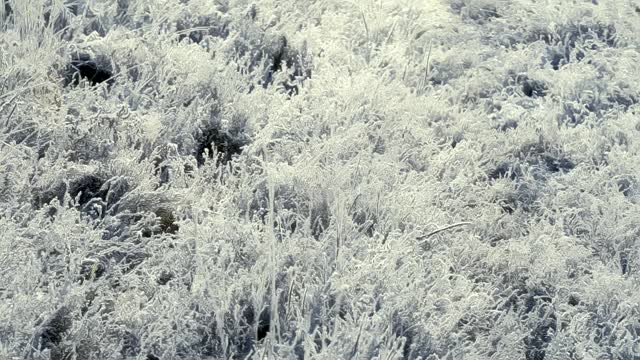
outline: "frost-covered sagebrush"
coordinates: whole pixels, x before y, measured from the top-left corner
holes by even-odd
[[[0,359],[527,359],[640,359],[639,287],[640,104],[640,7],[631,0],[557,2],[547,1],[424,0],[302,1],[195,0],[0,0]]]

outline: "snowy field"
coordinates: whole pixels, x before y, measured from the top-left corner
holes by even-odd
[[[344,359],[501,360],[640,360],[640,2],[636,0],[39,0],[0,0],[0,360]]]

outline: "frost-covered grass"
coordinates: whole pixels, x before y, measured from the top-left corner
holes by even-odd
[[[640,359],[640,62],[640,4],[632,0],[518,1],[463,0],[257,1],[239,0],[0,0],[0,359],[464,359],[545,360],[558,359]]]

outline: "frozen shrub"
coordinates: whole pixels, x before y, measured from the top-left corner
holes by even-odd
[[[565,125],[573,127],[581,124],[585,122],[589,115],[589,111],[585,108],[581,106],[577,103],[571,102],[567,102],[562,105],[563,110],[558,116],[558,125]]]
[[[464,140],[464,133],[462,132],[456,132],[452,137],[451,144],[449,145],[453,148],[455,148],[458,144]]]
[[[539,209],[539,205],[536,203],[541,195],[540,185],[536,183],[532,183],[525,181],[519,180],[514,183],[513,191],[507,193],[500,203],[503,210],[508,213],[512,213],[517,209],[521,209],[525,212],[533,212]]]
[[[247,0],[103,0],[88,2],[73,0],[0,1],[0,218],[0,359],[29,357],[41,359],[229,359],[268,358],[439,359],[464,357],[506,359],[635,358],[624,346],[639,337],[640,327],[632,321],[633,299],[626,294],[640,268],[633,216],[638,183],[633,164],[639,95],[633,3],[591,5],[591,0],[550,4],[480,0],[450,0],[400,6],[396,0],[365,5],[262,1],[258,7]],[[34,332],[32,314],[60,309],[65,292],[83,320],[54,314]],[[427,243],[413,238],[422,228],[445,229]],[[554,132],[553,141],[527,142],[537,132]],[[562,126],[552,130],[548,118],[557,115]],[[279,263],[289,256],[297,261],[283,270]],[[302,85],[313,75],[313,86]],[[548,69],[539,69],[542,56]]]
[[[57,199],[60,203],[64,203],[64,198],[67,193],[72,199],[77,200],[75,204],[84,212],[89,214],[94,218],[103,216],[108,212],[112,213],[117,211],[117,203],[130,189],[127,179],[120,177],[114,177],[109,179],[104,176],[97,174],[88,174],[75,178],[68,183],[59,183],[52,188],[35,197],[35,206],[39,208],[52,200]]]
[[[542,81],[526,79],[522,84],[522,91],[526,96],[531,97],[545,97],[547,89],[545,85]]]
[[[255,308],[252,304],[248,304],[244,306],[243,315],[243,319],[247,326],[251,326],[255,330],[256,338],[255,340],[259,342],[266,338],[271,328],[271,313],[270,308],[266,306],[257,313]]]
[[[571,170],[575,167],[574,163],[568,159],[564,158],[558,158],[548,155],[541,155],[539,163],[542,167],[545,170],[552,173],[561,172],[567,172]]]
[[[632,89],[628,84],[622,83],[618,83],[608,89],[605,100],[606,108],[618,108],[623,111],[627,111],[633,106],[640,103],[640,94]]]
[[[93,256],[83,260],[80,267],[79,276],[77,280],[81,283],[88,281],[94,281],[105,277],[112,278],[119,273],[125,274],[131,272],[145,260],[149,255],[129,244],[110,241],[106,241],[100,245],[98,249],[92,251]]]
[[[575,294],[571,294],[568,299],[567,303],[572,306],[577,306],[580,304],[580,300],[579,295]]]
[[[101,256],[98,258],[88,258],[82,261],[80,268],[80,278],[78,279],[81,283],[87,280],[92,281],[96,280],[100,278],[104,275],[108,268],[109,265],[107,257]]]
[[[134,225],[135,228],[142,228],[142,237],[150,237],[161,234],[176,234],[180,228],[176,221],[177,220],[172,210],[165,206],[161,206],[151,212],[151,209],[146,210],[153,213],[152,218],[154,220],[150,223],[137,222],[143,219],[139,216],[135,216],[133,220],[135,221],[128,225]]]
[[[450,6],[454,13],[458,14],[465,20],[469,19],[479,24],[483,24],[492,19],[500,17],[495,3],[490,1],[472,0],[452,0]]]
[[[527,291],[524,297],[524,306],[522,309],[524,314],[530,314],[541,307],[547,306],[552,303],[553,297],[555,293],[554,287],[543,282],[525,287]]]
[[[149,25],[153,19],[149,14],[149,7],[145,5],[144,12],[140,11],[143,5],[143,2],[132,0],[114,0],[107,4],[100,4],[106,6],[97,6],[93,3],[81,1],[65,1],[64,7],[67,9],[56,16],[64,17],[70,25],[71,31],[74,35],[79,32],[85,35],[96,34],[101,37],[105,37],[108,33],[118,27],[125,27],[129,29],[136,29],[145,24]]]
[[[608,47],[617,47],[617,34],[615,26],[611,24],[605,24],[598,22],[576,24],[571,22],[558,27],[555,32],[549,32],[539,37],[549,45],[547,54],[543,63],[550,63],[554,70],[558,70],[563,66],[574,60],[578,62],[585,58],[587,51],[597,51],[601,46]]]
[[[35,121],[31,119],[20,119],[20,126],[17,121],[13,125],[9,121],[4,122],[2,117],[0,117],[0,140],[10,144],[13,142],[26,146],[32,150],[31,154],[35,155],[38,160],[45,158],[50,148],[51,138],[50,129],[43,128]],[[14,112],[12,117],[18,117]],[[2,112],[2,108],[0,106],[0,113]]]
[[[553,339],[553,334],[557,331],[556,326],[557,318],[554,311],[553,302],[554,288],[544,284],[534,285],[530,287],[525,285],[522,281],[514,286],[508,286],[503,293],[506,297],[500,304],[499,310],[517,313],[518,318],[529,328],[529,335],[522,340],[525,347],[525,355],[527,360],[533,360],[544,359],[546,348]]]
[[[134,357],[140,353],[141,349],[140,339],[136,335],[130,331],[125,331],[121,336],[121,348],[120,353],[123,358]]]
[[[545,357],[545,351],[549,344],[553,339],[553,335],[557,330],[556,324],[557,320],[556,316],[551,305],[538,306],[537,319],[533,323],[533,327],[530,331],[529,335],[523,340],[526,347],[526,351],[525,355],[527,360],[543,360]]]
[[[349,305],[347,299],[330,293],[319,291],[313,294],[311,302],[309,303],[310,319],[309,327],[307,333],[313,335],[315,351],[320,352],[332,342],[327,335],[334,331],[337,322],[346,319],[352,310]],[[322,290],[329,290],[330,284],[326,284]]]
[[[199,325],[196,331],[199,337],[199,340],[197,344],[198,351],[204,356],[218,356],[224,352],[222,345],[222,341],[218,333],[218,325],[216,321],[215,314],[211,313],[206,314],[201,311],[198,305],[193,305],[196,321]]]
[[[633,195],[635,192],[637,187],[636,183],[632,177],[623,177],[617,180],[618,191],[620,191],[625,197],[629,197]]]
[[[536,98],[537,97],[544,97],[547,93],[547,85],[541,80],[537,80],[531,79],[527,73],[517,73],[513,71],[509,71],[502,85],[504,86],[507,94],[510,95],[517,94],[521,97],[523,93],[524,96]],[[516,90],[519,88],[520,92]]]
[[[105,183],[105,179],[97,175],[89,174],[90,175],[85,175],[69,182],[69,186],[65,183],[59,183],[51,188],[36,196],[34,205],[37,207],[47,204],[56,198],[60,203],[64,203],[64,197],[67,192],[73,200],[80,194],[77,204],[81,206],[86,204],[92,199],[104,195],[101,191],[102,187]]]
[[[627,275],[630,271],[631,270],[630,257],[629,251],[621,251],[619,254],[619,262],[622,276],[623,275]]]
[[[622,82],[612,83],[602,83],[595,79],[592,88],[588,91],[584,91],[571,97],[562,104],[562,110],[558,115],[558,124],[573,127],[584,123],[588,120],[599,122],[620,112],[625,112],[634,107],[640,101],[640,96],[628,85]]]
[[[231,36],[227,52],[230,58],[238,58],[242,60],[238,65],[238,70],[254,73],[259,85],[266,89],[272,85],[283,88],[290,95],[297,94],[299,85],[305,80],[311,77],[311,59],[305,42],[300,48],[294,47],[286,36],[280,33],[266,32],[251,22],[244,26]],[[255,88],[254,84],[250,85],[250,92]],[[283,80],[276,83],[277,77]]]
[[[545,181],[551,174],[568,172],[575,168],[575,164],[560,153],[551,148],[551,145],[542,138],[537,142],[524,145],[513,154],[515,160],[501,162],[487,174],[489,180],[494,180],[502,178],[507,178],[514,181],[514,188],[502,196],[499,202],[505,212],[512,213],[519,208],[526,212],[530,212],[539,209],[538,199],[542,192]],[[534,177],[531,181],[523,177],[526,172]]]
[[[535,170],[534,176],[540,179],[544,177],[547,173],[568,172],[575,168],[575,164],[557,151],[555,151],[547,141],[540,137],[537,143],[524,144],[516,154],[517,158],[525,162]]]
[[[112,250],[104,254],[114,266],[117,266],[118,270],[125,274],[131,272],[145,260],[149,255],[144,251],[136,248],[130,244],[126,244],[126,245],[119,247],[114,246]]]
[[[4,21],[8,21],[9,17],[13,14],[13,10],[11,6],[10,0],[2,0],[2,6],[0,6],[0,20]]]
[[[329,227],[330,223],[330,210],[329,205],[326,199],[321,199],[323,200],[311,207],[309,218],[311,225],[311,233],[313,237],[317,240],[319,240],[324,231]]]
[[[249,144],[248,140],[242,129],[235,130],[225,130],[215,125],[213,125],[208,128],[201,130],[197,137],[197,147],[195,151],[195,156],[199,167],[205,164],[205,150],[208,158],[213,159],[215,153],[217,155],[217,163],[224,165],[233,159],[234,156],[241,154],[244,147]]]
[[[503,132],[512,129],[516,129],[518,126],[518,122],[514,120],[511,119],[506,121],[498,128]]]
[[[159,218],[160,231],[163,233],[175,234],[179,230],[179,226],[176,223],[176,219],[172,211],[166,208],[160,208],[155,211],[156,216]]]
[[[369,134],[368,137],[370,144],[372,144],[372,151],[374,154],[378,154],[380,155],[384,154],[386,150],[385,143],[385,139],[381,136],[376,136],[372,134]]]
[[[546,52],[542,59],[543,65],[550,64],[553,70],[558,70],[569,62],[567,53],[564,49],[557,47],[549,47]]]
[[[176,24],[176,30],[178,34],[178,40],[181,41],[186,38],[188,38],[194,43],[199,44],[209,36],[223,38],[227,38],[229,35],[229,21],[221,18],[215,15],[207,15],[209,16],[200,15],[195,18],[187,17],[183,19],[179,19]]]
[[[230,352],[234,353],[236,359],[244,359],[252,350],[256,343],[256,319],[252,304],[244,299],[240,299],[237,303],[231,305],[237,306],[241,312],[238,319],[235,311],[232,307],[224,314],[224,331],[228,337],[231,347]]]
[[[617,313],[621,310],[619,305],[615,305],[616,300],[613,300],[607,304],[607,301],[591,304],[595,308],[585,311],[587,334],[592,341],[591,343],[595,345],[594,348],[599,348],[601,357],[604,358],[629,359],[637,360],[637,352],[630,346],[619,346],[626,342],[624,338],[634,337],[638,329],[635,319],[627,322],[624,330],[621,331],[617,328],[622,327],[616,318],[621,318],[625,319],[630,315]],[[610,306],[612,310],[605,310]],[[630,354],[627,358],[624,353]]]
[[[419,325],[410,320],[410,316],[406,315],[402,315],[397,311],[393,313],[391,320],[391,327],[393,335],[397,338],[404,338],[404,344],[402,348],[402,359],[428,359],[432,354],[436,354],[435,348],[429,335],[423,331]]]
[[[106,82],[110,85],[114,84],[113,75],[113,70],[108,60],[103,56],[97,56],[94,60],[88,53],[80,53],[73,56],[69,64],[64,71],[64,85],[67,86],[72,85],[77,86],[80,82],[83,79],[94,85]]]
[[[494,180],[507,177],[512,180],[514,180],[522,175],[522,173],[519,166],[513,164],[508,162],[502,162],[494,169],[489,172],[488,175],[489,180]]]
[[[37,22],[42,26],[41,30],[50,29],[54,34],[61,35],[67,35],[64,37],[67,41],[71,35],[70,26],[70,20],[78,15],[80,8],[77,3],[69,3],[51,4],[51,1],[44,1],[43,3],[35,2],[30,2],[29,14],[24,14],[24,10],[20,7],[16,0],[0,0],[0,21],[5,21],[7,25],[12,19],[14,24],[18,21],[19,24],[25,17],[31,17],[31,21]]]
[[[293,72],[287,76],[287,80],[281,84],[288,94],[298,94],[298,83],[303,81],[311,77],[311,70],[308,65],[308,59],[305,58],[306,54],[293,48],[288,43],[286,36],[280,36],[275,44],[274,50],[270,55],[267,69],[263,83],[263,87],[267,87],[274,83],[274,76],[276,72],[282,72],[285,66]]]
[[[67,306],[63,306],[54,312],[47,320],[42,323],[34,336],[34,340],[33,349],[38,350],[42,350],[47,349],[51,350],[51,359],[62,360],[67,356],[66,354],[68,351],[63,348],[63,341],[72,326],[73,322],[71,311]]]
[[[128,12],[129,12],[129,8],[131,4],[131,0],[116,0],[116,12],[115,17],[116,23],[121,24],[121,25],[125,23],[129,15]]]
[[[51,28],[55,34],[60,34],[62,31],[63,38],[69,39],[72,33],[70,20],[74,18],[80,14],[80,6],[76,3],[66,4],[63,8],[57,7],[45,7],[44,18],[45,27]]]
[[[370,237],[373,236],[375,231],[378,220],[376,216],[368,211],[363,209],[355,212],[352,216],[352,220],[358,227],[358,231]]]
[[[174,279],[175,275],[173,273],[165,271],[163,271],[158,277],[156,282],[160,285],[165,285]]]
[[[78,197],[77,205],[84,206],[92,200],[98,198],[102,199],[106,198],[106,192],[104,187],[106,180],[102,177],[93,174],[84,176],[71,182],[68,191],[69,195],[74,199]]]
[[[180,150],[176,152],[168,146],[159,146],[159,147],[149,152],[151,153],[148,158],[153,166],[153,175],[158,178],[158,185],[161,186],[170,183],[171,180],[180,175],[187,175],[192,174],[193,169],[190,163],[181,158],[179,154]],[[147,156],[146,154],[141,158],[141,162]]]
[[[225,355],[229,358],[238,359],[244,359],[262,343],[263,343],[273,329],[271,321],[273,316],[279,316],[280,333],[284,341],[291,342],[291,338],[286,334],[287,324],[285,317],[285,308],[288,300],[286,292],[280,295],[276,311],[266,295],[261,301],[251,294],[242,294],[235,298],[223,308],[217,309],[216,313],[204,311],[199,305],[194,303],[192,312],[198,325],[196,332],[197,340],[194,346],[198,348],[197,353],[206,356],[220,357]],[[278,292],[284,290],[284,284],[277,284]],[[276,283],[282,282],[282,275],[277,275],[280,279]],[[269,294],[268,286],[264,293]],[[228,343],[222,344],[224,338]],[[222,319],[221,323],[216,319]]]
[[[295,232],[304,221],[305,217],[310,215],[311,227],[311,231],[314,237],[319,238],[326,227],[328,227],[328,205],[321,203],[314,205],[310,211],[306,203],[308,198],[302,194],[299,194],[293,186],[286,184],[280,184],[275,186],[274,197],[274,222],[273,226],[290,232]],[[267,185],[266,181],[260,181],[251,191],[252,194],[250,199],[242,199],[248,203],[240,204],[240,215],[249,219],[258,220],[267,226],[268,222],[269,198]]]

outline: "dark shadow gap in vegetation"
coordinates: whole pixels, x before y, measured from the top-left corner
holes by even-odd
[[[530,286],[525,284],[525,279],[521,279],[516,285],[507,285],[512,282],[507,280],[506,274],[503,278],[507,286],[502,292],[504,301],[495,309],[502,312],[512,312],[516,314],[521,321],[526,322],[530,324],[530,329],[528,335],[522,339],[525,349],[525,360],[545,360],[547,346],[553,341],[553,336],[557,331],[557,318],[552,301],[555,295],[555,291],[553,287],[542,283]]]
[[[224,165],[233,159],[235,155],[240,155],[249,142],[242,130],[233,132],[223,130],[216,126],[211,127],[201,131],[197,138],[197,147],[195,153],[196,160],[199,167],[205,164],[206,158],[211,159],[217,154],[217,163]]]
[[[391,320],[391,324],[392,334],[399,339],[404,338],[404,344],[402,348],[402,358],[407,360],[422,359],[427,359],[431,357],[431,355],[436,354],[436,348],[432,342],[430,335],[420,331],[421,327],[417,326],[406,316],[401,315],[398,311],[394,311]]]
[[[280,185],[275,187],[274,198],[274,228],[281,230],[283,236],[285,232],[291,234],[301,231],[312,236],[318,242],[331,224],[331,210],[328,201],[324,198],[312,202],[307,195],[296,190],[294,186]],[[260,221],[264,226],[268,225],[268,214],[269,202],[266,181],[261,181],[253,190],[249,199],[244,199],[240,207],[239,216],[251,221]],[[354,212],[352,219],[361,229],[363,233],[373,234],[374,223],[372,218],[366,218],[365,213],[359,217]],[[360,219],[364,222],[359,223]]]
[[[548,92],[548,85],[542,80],[531,79],[527,73],[516,73],[515,71],[509,70],[502,83],[503,88],[504,86],[503,94],[510,96],[514,95],[521,96],[523,95],[532,98],[538,98],[545,97]],[[502,109],[500,105],[496,106],[495,102],[488,101],[486,108],[489,113]]]
[[[121,337],[121,348],[120,353],[123,358],[127,358],[134,357],[138,356],[141,350],[141,343],[139,337],[130,331],[125,330]]]
[[[537,80],[533,80],[527,79],[522,84],[522,91],[525,96],[535,98],[539,97],[543,97],[546,95],[547,89],[546,85],[541,81]]]
[[[287,326],[284,317],[286,312],[287,296],[280,297],[278,305],[278,314],[273,314],[273,307],[268,300],[262,304],[260,310],[254,301],[246,297],[241,297],[226,310],[223,316],[223,323],[221,328],[224,334],[218,333],[220,324],[217,323],[215,314],[202,312],[197,304],[193,305],[196,318],[200,325],[197,332],[199,339],[195,346],[203,356],[219,356],[224,353],[223,346],[223,338],[227,338],[229,343],[235,354],[232,359],[244,359],[255,350],[259,344],[264,342],[273,330],[271,321],[274,316],[280,317],[280,330],[282,339],[294,347],[295,338],[287,335]]]
[[[637,183],[634,178],[629,176],[625,176],[617,180],[618,191],[622,193],[624,197],[628,197],[632,196],[637,188]]]
[[[70,63],[67,66],[64,71],[64,86],[76,86],[80,84],[81,80],[85,80],[93,86],[106,82],[109,86],[114,84],[113,73],[113,69],[104,56],[99,56],[94,59],[87,53],[80,53],[72,56]]]
[[[70,181],[68,186],[64,181],[56,185],[51,189],[36,195],[34,199],[34,207],[40,208],[56,198],[63,205],[66,193],[75,201],[75,205],[85,212],[95,218],[102,217],[109,212],[113,213],[117,211],[117,206],[118,202],[125,194],[131,190],[131,187],[127,180],[121,177],[108,178],[104,176],[96,174],[87,174]],[[100,213],[97,213],[96,205],[100,207]]]
[[[547,53],[543,59],[543,64],[550,64],[554,70],[558,70],[563,66],[571,62],[572,59],[578,62],[582,61],[586,56],[586,51],[598,51],[602,46],[613,48],[618,46],[618,40],[616,28],[613,24],[594,23],[590,24],[581,24],[569,23],[559,27],[555,32],[541,32],[537,34],[537,40],[543,40],[548,46]]]
[[[230,35],[229,23],[217,17],[211,16],[198,16],[194,19],[179,19],[176,24],[176,30],[178,34],[178,41],[182,41],[187,38],[193,43],[200,44],[208,37],[216,37],[225,39]]]
[[[518,125],[518,122],[512,119],[506,121],[501,125],[499,126],[499,130],[505,132],[509,130],[512,130],[517,129]]]
[[[292,74],[288,76],[288,79],[280,84],[285,90],[288,95],[297,95],[299,92],[299,84],[305,80],[311,78],[311,69],[304,69],[302,59],[302,54],[298,51],[289,46],[286,36],[279,36],[277,50],[272,54],[268,60],[268,69],[262,84],[263,88],[267,88],[274,83],[274,77],[277,72],[282,72],[285,67],[294,70]]]
[[[39,326],[33,338],[32,349],[41,351],[46,349],[50,349],[50,359],[63,360],[72,354],[64,346],[63,342],[68,333],[71,329],[73,324],[73,319],[71,315],[70,307],[64,306],[57,310],[46,320],[42,324],[38,324]]]

